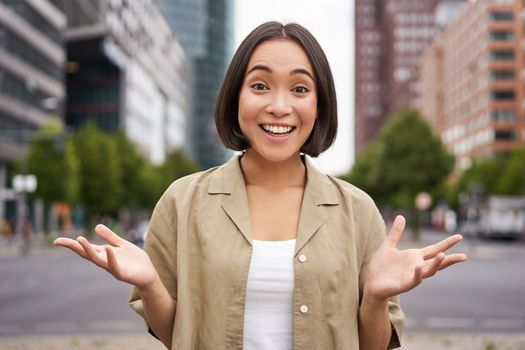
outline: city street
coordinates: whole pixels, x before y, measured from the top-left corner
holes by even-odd
[[[26,257],[0,257],[0,336],[11,336],[52,334],[56,335],[145,332],[143,323],[126,304],[131,287],[115,281],[104,271],[93,266],[65,249],[37,249]],[[402,305],[407,317],[407,332],[502,332],[525,333],[525,301],[523,294],[525,287],[525,241],[465,241],[456,250],[466,252],[469,256],[469,262],[449,268],[402,297]],[[420,246],[441,239],[445,235],[426,233],[422,241],[416,244],[406,239],[400,243],[402,247]]]
[[[401,302],[403,309],[407,316],[407,330],[412,331],[501,332],[525,332],[525,300],[523,296],[525,289],[525,241],[492,241],[467,239],[454,249],[458,252],[465,252],[469,258],[467,262],[453,266],[424,282],[414,290],[402,296]],[[419,246],[436,242],[445,237],[444,234],[426,233]],[[405,249],[412,244],[406,241],[402,245]]]

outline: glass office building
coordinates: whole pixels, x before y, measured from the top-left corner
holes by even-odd
[[[7,189],[7,171],[17,160],[21,159],[34,132],[50,119],[61,118],[63,101],[65,93],[63,68],[65,61],[62,32],[66,24],[66,16],[49,0],[0,0],[0,222],[5,216],[5,206],[8,201],[14,200]]]
[[[217,134],[214,119],[214,112],[217,95],[228,64],[232,56],[234,35],[233,29],[234,17],[234,4],[232,0],[156,0],[160,8],[191,61],[192,73],[192,111],[189,123],[189,138],[192,156],[204,168],[221,164],[230,157],[230,152],[224,148]]]

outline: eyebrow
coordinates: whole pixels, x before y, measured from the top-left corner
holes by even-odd
[[[246,75],[250,74],[252,72],[257,70],[261,70],[269,73],[273,73],[273,70],[269,67],[265,65],[259,64],[257,64],[247,71]],[[290,73],[290,75],[297,74],[302,74],[306,75],[312,79],[315,83],[315,80],[311,73],[307,70],[303,68],[295,68],[297,69],[293,69]]]

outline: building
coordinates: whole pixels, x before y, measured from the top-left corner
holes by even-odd
[[[66,25],[66,18],[63,12],[56,7],[53,1],[43,0],[0,0],[0,223],[4,217],[7,200],[11,201],[14,197],[11,191],[7,189],[11,185],[6,183],[8,169],[18,160],[22,158],[32,135],[48,120],[61,118],[65,93],[63,67],[66,59],[62,32]]]
[[[215,127],[214,114],[217,95],[233,50],[233,36],[234,5],[232,0],[197,0],[193,1],[179,0],[156,0],[171,27],[176,34],[191,62],[192,90],[192,111],[189,126],[189,137],[192,157],[204,168],[221,164],[230,157],[231,152],[227,151],[220,140]]]
[[[65,35],[68,59],[67,68],[67,98],[65,118],[67,125],[76,129],[88,120],[94,120],[100,128],[111,133],[123,127],[126,134],[139,148],[148,159],[155,164],[161,164],[169,150],[181,148],[187,151],[187,117],[189,113],[188,62],[181,46],[153,0],[133,1],[88,0],[55,0],[67,15],[68,25]]]
[[[381,128],[388,118],[408,106],[417,108],[421,106],[420,96],[419,63],[421,54],[432,41],[436,32],[436,6],[442,1],[436,0],[356,0],[355,11],[355,100],[355,140],[356,152],[361,151],[378,136]]]
[[[469,3],[456,20],[449,25],[424,53],[421,64],[422,88],[422,112],[430,121],[436,133],[440,135],[445,145],[457,158],[459,167],[467,167],[472,158],[489,157],[497,153],[510,151],[524,141],[523,98],[522,25],[520,14],[521,1],[505,0],[480,0]]]

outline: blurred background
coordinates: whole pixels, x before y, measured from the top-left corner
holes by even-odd
[[[221,145],[214,124],[215,100],[228,63],[241,40],[260,23],[269,20],[301,23],[313,33],[327,54],[334,75],[339,109],[338,139],[332,148],[313,161],[318,167],[367,191],[379,206],[388,225],[399,212],[407,216],[409,225],[401,244],[405,248],[430,244],[459,230],[467,239],[456,250],[468,253],[470,262],[453,267],[401,298],[408,319],[403,349],[525,349],[525,91],[525,0],[326,0],[249,1],[237,0],[0,0],[0,263],[0,349],[162,348],[145,334],[142,322],[126,305],[130,287],[118,283],[65,250],[49,246],[57,236],[91,235],[95,223],[104,223],[139,246],[155,203],[170,183],[179,177],[226,162],[233,154]]]

